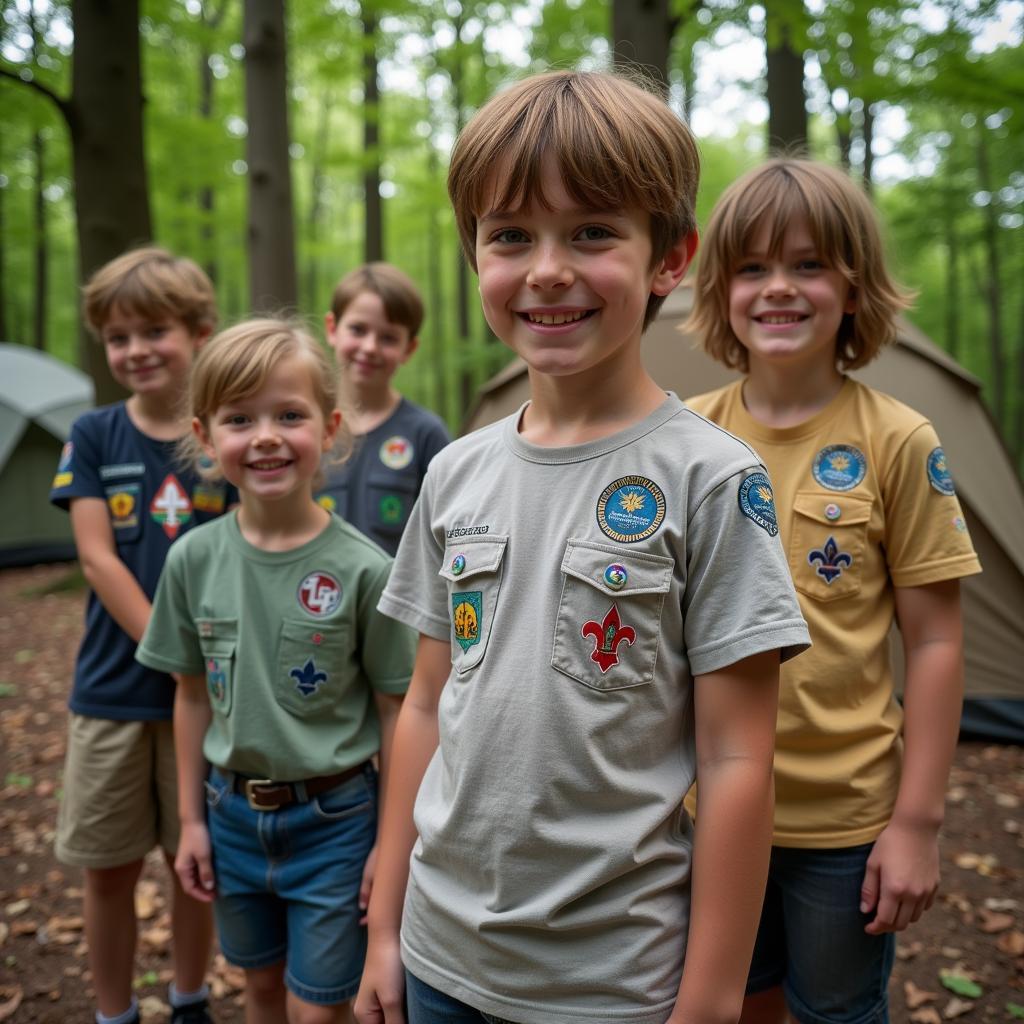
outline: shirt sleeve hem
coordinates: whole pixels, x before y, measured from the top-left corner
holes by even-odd
[[[377,607],[380,612],[415,629],[419,632],[438,640],[448,640],[450,635],[450,625],[447,619],[437,617],[410,603],[385,591],[379,601]]]
[[[371,680],[371,686],[374,691],[390,695],[401,695],[407,692],[411,677],[407,675],[403,677],[383,680]]]
[[[971,576],[982,572],[982,566],[975,555],[956,557],[911,568],[894,571],[890,569],[893,585],[897,587],[911,587]]]
[[[803,620],[790,620],[772,624],[767,630],[761,627],[755,632],[751,631],[721,642],[715,645],[689,651],[691,673],[695,676],[717,671],[753,655],[776,649],[780,651],[781,661],[787,661],[811,646],[808,630]]]
[[[155,653],[140,646],[136,651],[136,660],[147,667],[166,672],[194,676],[203,674],[203,667],[172,660]]]

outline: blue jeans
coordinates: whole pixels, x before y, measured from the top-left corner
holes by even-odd
[[[895,950],[895,936],[890,933],[878,936],[865,934],[864,928],[874,915],[859,912],[860,890],[872,844],[836,849],[803,849],[772,847],[767,890],[747,985],[748,995],[781,985],[792,1015],[803,1024],[885,1024],[889,1021],[887,991]]]
[[[207,784],[207,810],[217,890],[214,911],[222,952],[229,962],[244,969],[258,969],[286,960],[285,985],[298,997],[310,1003],[332,1005],[350,1000],[358,989],[366,951],[366,928],[359,925],[358,894],[365,862],[375,840],[377,823],[377,774],[368,764],[362,773],[306,802],[292,804],[275,811],[252,810],[245,796],[231,790],[224,775],[214,768]]]
[[[406,971],[407,1024],[513,1024],[515,1023],[477,1010],[439,991]]]

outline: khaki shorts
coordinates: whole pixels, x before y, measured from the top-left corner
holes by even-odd
[[[116,721],[71,714],[55,849],[58,860],[68,865],[91,868],[111,868],[142,859],[157,843],[173,856],[179,837],[176,776],[172,725],[170,721]]]

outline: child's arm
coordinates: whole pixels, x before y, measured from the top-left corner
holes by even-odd
[[[417,837],[413,819],[413,806],[423,775],[438,746],[438,702],[451,669],[451,644],[420,634],[413,676],[394,729],[392,757],[379,837],[379,848],[374,886],[368,914],[369,946],[360,988],[354,1007],[358,1024],[403,1024],[404,971],[400,956],[399,934],[411,852]]]
[[[142,639],[151,611],[151,603],[135,577],[118,555],[106,503],[101,498],[79,497],[71,500],[70,515],[73,534],[79,560],[86,580],[106,610],[125,633],[137,643]]]
[[[387,694],[374,691],[374,698],[380,726],[381,740],[379,759],[379,822],[383,815],[383,800],[387,790],[387,783],[391,762],[394,734],[399,713],[405,694]],[[378,846],[376,842],[365,863],[359,894],[359,908],[365,912],[368,906],[373,884]],[[366,924],[365,916],[360,923]]]
[[[902,930],[932,905],[939,880],[938,833],[943,820],[946,786],[957,740],[963,693],[962,634],[959,580],[949,580],[923,586],[895,588],[896,613],[905,651],[905,678],[904,761],[895,807],[889,823],[877,839],[867,864],[860,907],[863,913],[877,912],[864,931],[873,934]]]
[[[215,897],[215,883],[212,865],[210,841],[205,815],[204,786],[207,765],[203,752],[203,741],[212,717],[212,711],[207,697],[205,680],[202,676],[177,675],[174,708],[174,736],[177,767],[179,816],[181,823],[181,834],[175,861],[175,869],[186,894],[207,903]]]
[[[699,814],[694,845],[689,932],[683,973],[676,1004],[667,1024],[715,1024],[738,1021],[765,889],[772,832],[773,800],[772,768],[778,696],[779,651],[773,650],[751,656],[725,668],[695,678],[695,706]]]

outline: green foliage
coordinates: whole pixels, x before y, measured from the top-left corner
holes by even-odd
[[[978,998],[983,994],[983,990],[976,982],[965,976],[949,970],[942,970],[940,974],[940,981],[943,986],[957,995],[967,998]]]

